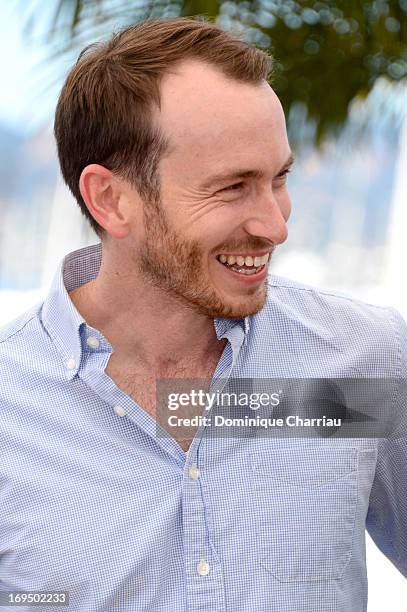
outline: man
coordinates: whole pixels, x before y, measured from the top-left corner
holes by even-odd
[[[273,250],[286,239],[290,204],[286,180],[292,161],[281,104],[266,80],[271,66],[269,56],[205,22],[179,19],[140,23],[85,51],[67,78],[56,109],[55,130],[62,173],[85,215],[99,234],[101,243],[67,255],[47,298],[1,331],[0,584],[2,591],[69,592],[69,610],[175,612],[361,612],[366,610],[365,524],[383,553],[407,576],[407,446],[404,439],[295,437],[204,435],[205,425],[197,425],[190,436],[158,435],[156,384],[160,379],[323,379],[364,376],[391,379],[395,413],[402,414],[407,360],[407,327],[397,312],[268,275]],[[58,604],[38,604],[39,609],[62,609]]]

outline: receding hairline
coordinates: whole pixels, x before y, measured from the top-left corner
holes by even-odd
[[[160,80],[159,92],[160,102],[163,101],[163,93],[162,86],[168,76],[175,75],[181,78],[185,76],[177,70],[186,64],[193,63],[204,66],[210,69],[219,76],[225,79],[229,84],[233,84],[239,86],[247,86],[251,88],[262,87],[267,87],[268,91],[271,91],[281,107],[281,102],[271,84],[265,77],[255,82],[248,82],[232,76],[223,71],[221,66],[199,57],[192,56],[188,56],[171,65],[165,72]],[[167,126],[164,126],[163,120],[164,116],[162,103],[160,106],[152,105],[149,110],[152,125],[165,138],[167,146],[163,150],[162,158],[168,157],[173,152],[179,148],[179,145],[174,138],[174,134],[169,134]],[[294,161],[292,154],[290,151],[291,163]]]

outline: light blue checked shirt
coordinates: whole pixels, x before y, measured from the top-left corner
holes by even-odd
[[[95,277],[100,265],[101,245],[94,245],[71,253],[62,262],[46,300],[0,330],[0,591],[69,591],[70,606],[21,606],[19,610],[169,612],[365,612],[367,604],[365,526],[383,553],[407,577],[407,448],[406,439],[345,439],[217,438],[195,437],[187,455],[172,437],[157,437],[155,421],[104,373],[112,348],[99,331],[88,326],[71,302],[67,292]],[[241,321],[214,320],[217,336],[228,340],[214,376],[258,378],[370,376],[395,377],[394,402],[400,413],[406,408],[402,384],[407,374],[407,327],[395,309],[370,305],[336,293],[319,290],[270,274],[268,302],[258,314]]]

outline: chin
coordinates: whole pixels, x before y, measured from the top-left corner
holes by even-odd
[[[230,298],[224,302],[224,313],[219,317],[233,319],[231,318],[241,319],[258,313],[264,307],[267,300],[267,292],[265,289],[260,296],[252,296],[242,300]]]

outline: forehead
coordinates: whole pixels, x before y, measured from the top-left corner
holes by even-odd
[[[264,81],[259,84],[250,84],[238,82],[227,78],[216,69],[197,60],[189,60],[180,64],[169,74],[165,75],[161,85],[161,110],[158,120],[163,130],[170,138],[174,146],[171,156],[174,162],[187,158],[189,163],[198,162],[202,165],[201,171],[212,169],[220,164],[246,162],[250,156],[259,159],[274,152],[276,167],[285,161],[289,147],[287,138],[284,114],[280,101],[270,86]]]

